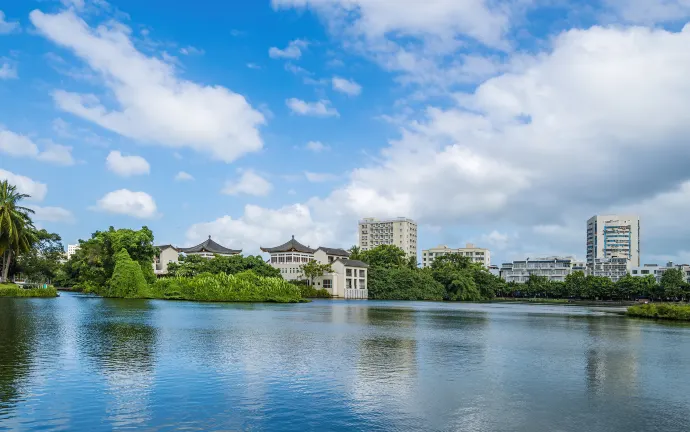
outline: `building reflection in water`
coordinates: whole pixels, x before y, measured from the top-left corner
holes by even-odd
[[[89,309],[89,313],[84,316],[79,335],[79,348],[91,361],[96,370],[103,374],[107,386],[106,415],[104,419],[114,427],[133,427],[146,424],[150,417],[149,405],[151,388],[155,378],[154,369],[155,365],[156,329],[152,323],[155,309],[152,302],[140,300],[114,300],[104,299]]]

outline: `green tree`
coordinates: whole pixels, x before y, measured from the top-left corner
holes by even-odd
[[[60,262],[64,255],[64,249],[59,235],[43,229],[34,233],[36,241],[32,248],[18,257],[17,264],[17,270],[25,276],[28,281],[44,283],[51,281],[56,277],[61,266]]]
[[[359,259],[373,267],[395,268],[398,267],[409,267],[410,262],[403,250],[394,245],[380,245],[368,251],[361,252]]]
[[[428,269],[413,269],[406,267],[396,267],[392,268],[380,267],[370,267],[368,271],[368,291],[370,299],[391,300],[419,300],[438,301],[443,300],[446,294],[444,286],[435,280]]]
[[[348,250],[349,254],[349,258],[353,260],[362,260],[362,252],[360,247],[355,245]]]
[[[668,299],[673,299],[682,297],[684,294],[686,284],[684,275],[682,270],[678,268],[669,268],[664,271],[661,277],[660,282],[661,289],[664,297]]]
[[[108,284],[107,290],[96,293],[109,297],[128,298],[144,296],[147,290],[148,285],[140,265],[136,261],[132,260],[126,249],[122,248],[115,256],[115,267],[111,278]]]
[[[580,271],[576,271],[571,273],[566,276],[565,281],[564,294],[568,297],[588,297],[585,294],[587,284],[586,280],[586,276],[584,272]]]
[[[192,277],[203,273],[218,274],[237,274],[249,270],[251,270],[259,276],[266,277],[280,277],[280,271],[266,263],[261,256],[249,256],[245,257],[241,255],[223,256],[217,256],[212,259],[209,259],[196,255],[181,256],[179,263],[172,263],[168,265],[168,276],[173,277],[179,276]]]
[[[313,286],[315,278],[323,276],[324,273],[331,273],[333,272],[332,268],[330,264],[322,264],[317,261],[313,260],[307,263],[300,266],[301,269],[304,275],[309,281],[311,286]]]
[[[7,281],[10,267],[12,263],[13,256],[29,251],[36,240],[33,224],[30,216],[34,211],[20,205],[21,201],[30,197],[29,195],[19,193],[16,187],[5,180],[0,183],[0,266],[3,270],[0,274],[0,283]]]

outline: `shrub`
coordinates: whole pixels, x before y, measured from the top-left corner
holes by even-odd
[[[368,287],[369,299],[396,300],[443,300],[446,293],[444,286],[435,280],[430,272],[424,270],[414,269],[403,267],[395,268],[369,267],[369,282]]]
[[[637,305],[629,307],[626,313],[630,316],[663,319],[687,321],[690,321],[690,305],[685,304],[681,305],[661,303],[660,304],[650,303],[649,304]]]
[[[312,286],[305,285],[300,283],[299,287],[301,294],[302,298],[332,298],[332,295],[325,289],[317,289]]]
[[[101,295],[108,297],[128,298],[139,297],[146,293],[148,286],[142,270],[140,264],[131,259],[127,250],[123,248],[115,257],[116,262],[114,271],[107,288]]]
[[[0,297],[58,297],[57,289],[52,286],[45,288],[41,288],[25,289],[19,286],[12,284],[8,284],[4,285],[0,285]]]

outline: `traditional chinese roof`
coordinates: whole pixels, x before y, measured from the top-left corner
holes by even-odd
[[[296,252],[309,253],[311,254],[315,252],[315,250],[303,245],[296,240],[293,235],[291,240],[279,246],[270,248],[259,247],[264,252],[270,253],[289,252]]]
[[[332,255],[345,257],[345,258],[349,257],[350,253],[344,249],[334,248],[320,247],[316,250],[322,250],[328,255]]]
[[[227,248],[217,243],[211,239],[211,235],[207,240],[195,246],[187,248],[179,248],[179,251],[188,254],[201,253],[205,252],[219,254],[237,254],[241,253],[241,250],[235,250]]]
[[[350,267],[356,267],[367,268],[370,266],[369,265],[361,261],[357,260],[344,259],[340,258],[340,259],[336,260],[336,262],[342,262],[345,266]]]

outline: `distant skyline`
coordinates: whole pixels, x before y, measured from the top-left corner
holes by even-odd
[[[0,4],[0,174],[31,195],[38,225],[62,235],[65,245],[109,227],[151,227],[159,244],[195,245],[212,235],[220,244],[256,255],[260,246],[284,242],[293,235],[305,244],[347,247],[357,244],[358,219],[406,216],[418,222],[418,250],[444,244],[454,248],[470,243],[491,250],[493,264],[531,256],[573,255],[584,261],[586,222],[594,214],[635,214],[641,218],[641,263],[690,262],[690,229],[683,216],[690,213],[690,180],[687,138],[690,134],[690,50],[690,4],[682,0],[662,2],[603,0],[587,2],[495,1],[268,0],[246,1],[27,0]]]

